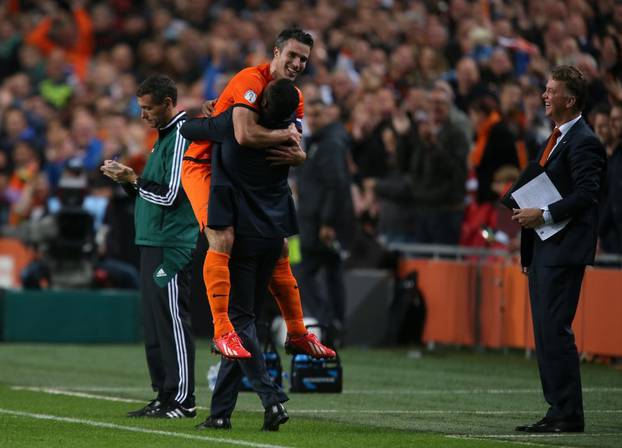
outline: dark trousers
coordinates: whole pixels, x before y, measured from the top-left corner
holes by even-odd
[[[230,417],[234,410],[243,376],[247,377],[265,408],[288,400],[287,396],[279,386],[273,383],[267,371],[263,356],[263,352],[256,333],[255,318],[260,310],[261,302],[266,296],[267,287],[276,263],[280,255],[283,243],[283,239],[270,239],[236,236],[229,264],[231,283],[231,293],[229,307],[229,316],[236,331],[240,337],[245,348],[252,354],[252,358],[244,360],[232,360],[222,359],[211,401],[211,416],[216,417]]]
[[[194,379],[195,347],[191,327],[189,310],[190,294],[190,264],[173,277],[165,287],[161,288],[153,281],[153,273],[162,262],[162,248],[140,246],[140,278],[141,288],[140,293],[142,302],[146,357],[153,389],[158,392],[158,398],[162,401],[174,400],[181,404],[194,405]]]
[[[529,271],[529,286],[537,359],[544,396],[550,407],[547,413],[548,418],[560,420],[583,421],[583,409],[579,359],[573,332],[571,327],[577,308],[585,266],[532,266]]]
[[[327,251],[310,251],[303,248],[301,252],[302,259],[298,269],[302,300],[306,315],[317,318],[321,325],[330,326],[335,320],[343,326],[345,317],[345,289],[343,267],[339,254]],[[318,281],[319,275],[323,276],[323,286]]]

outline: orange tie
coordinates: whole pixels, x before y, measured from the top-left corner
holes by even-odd
[[[561,134],[561,131],[556,127],[550,137],[538,164],[543,167],[545,166],[549,156],[556,143],[558,138]]]

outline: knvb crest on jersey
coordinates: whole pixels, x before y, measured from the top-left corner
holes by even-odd
[[[250,89],[245,92],[244,97],[249,103],[254,104],[257,98],[257,94],[252,90],[251,91]]]

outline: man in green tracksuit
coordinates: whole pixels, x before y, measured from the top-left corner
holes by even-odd
[[[198,227],[190,204],[180,182],[180,173],[183,154],[190,143],[181,136],[179,129],[186,119],[185,112],[176,112],[177,90],[173,81],[166,76],[152,75],[139,86],[137,95],[142,117],[152,127],[158,129],[158,138],[140,178],[130,167],[111,160],[106,160],[100,170],[107,176],[123,185],[128,193],[136,196],[135,215],[135,241],[141,251],[141,300],[143,304],[146,354],[153,389],[158,393],[157,397],[141,409],[127,414],[134,417],[182,418],[195,416],[194,377],[195,348],[191,331],[189,309],[191,259],[196,243]]]

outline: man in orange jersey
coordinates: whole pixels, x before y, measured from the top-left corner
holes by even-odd
[[[234,109],[235,138],[240,145],[260,151],[265,150],[268,157],[278,163],[286,163],[294,166],[303,163],[306,157],[299,145],[301,137],[299,130],[303,114],[303,104],[302,94],[296,113],[297,128],[294,124],[286,129],[267,129],[258,124],[258,100],[264,89],[271,80],[283,78],[293,80],[305,69],[313,44],[312,36],[299,29],[291,28],[280,33],[275,43],[272,62],[242,70],[231,79],[215,103],[213,115],[217,115],[234,105],[241,106]],[[209,244],[209,249],[205,259],[203,273],[214,324],[214,349],[228,358],[247,358],[252,356],[243,346],[228,317],[229,295],[230,291],[229,260],[234,238],[233,228],[229,225],[208,227],[208,207],[211,177],[211,141],[198,141],[192,143],[185,154],[182,169],[182,182],[202,231],[206,234]],[[270,284],[270,289],[276,299],[287,326],[288,336],[285,346],[289,353],[303,353],[318,357],[333,357],[334,352],[321,344],[317,338],[306,330],[303,322],[299,291],[289,263],[287,244],[284,244],[282,256],[277,262]]]

